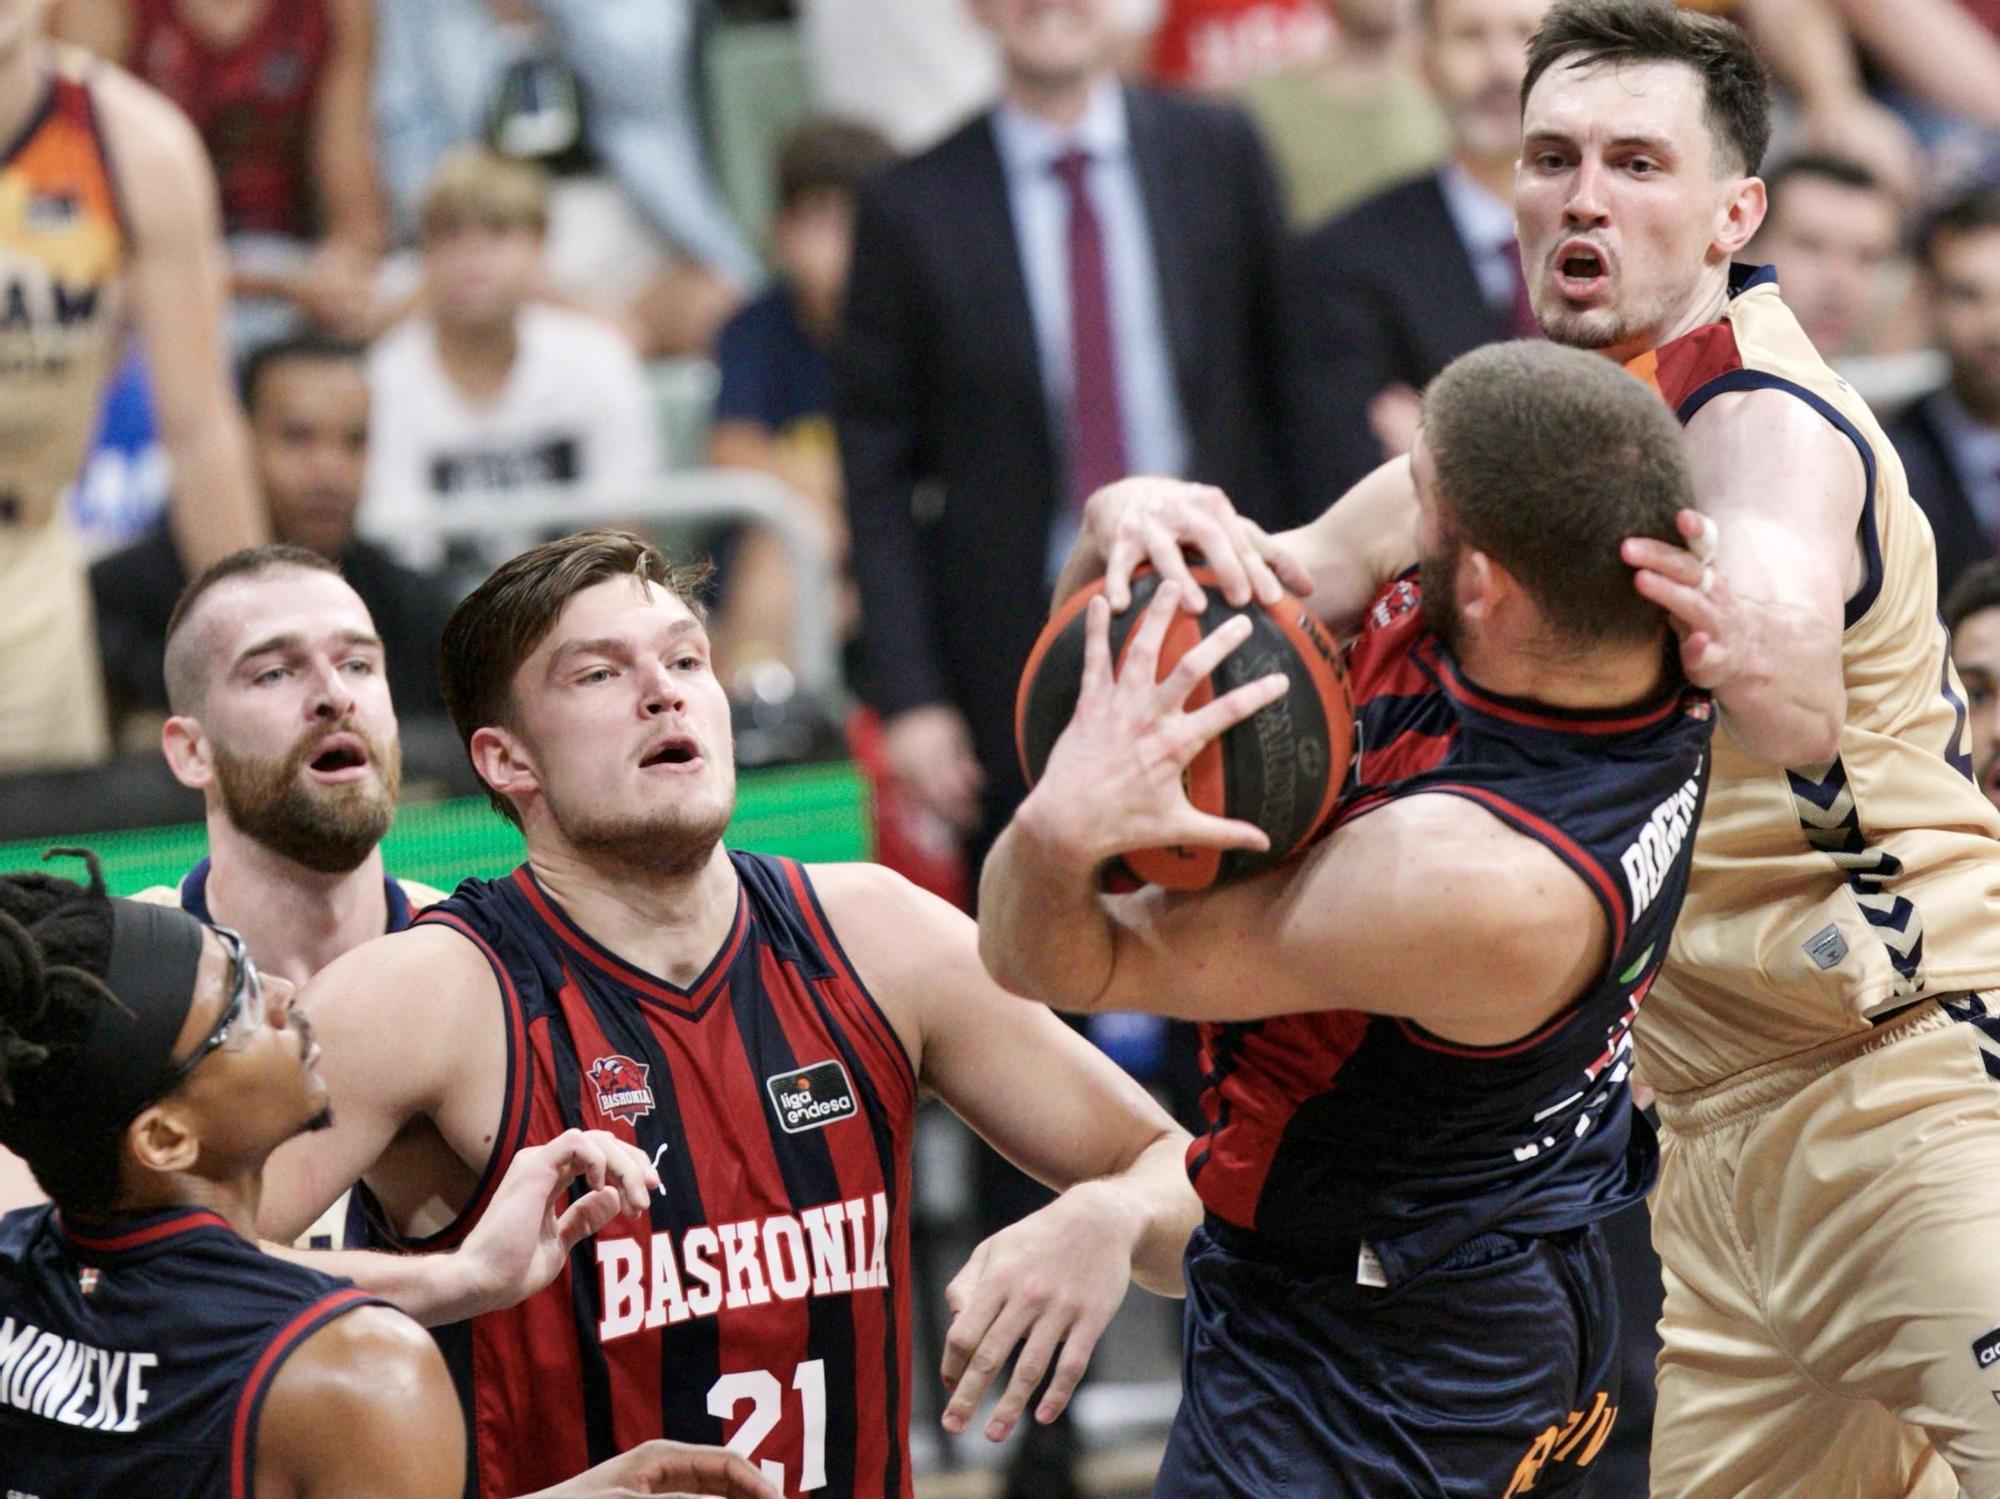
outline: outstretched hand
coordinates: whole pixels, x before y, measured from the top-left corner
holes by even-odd
[[[941,1422],[954,1435],[965,1430],[987,1391],[1013,1354],[1014,1369],[984,1431],[990,1440],[1002,1441],[1015,1426],[1044,1376],[1054,1371],[1033,1416],[1043,1425],[1056,1420],[1080,1382],[1099,1337],[1125,1296],[1132,1272],[1131,1216],[1079,1187],[981,1243],[944,1293],[952,1316],[940,1372],[951,1397]]]
[[[642,1151],[608,1132],[571,1129],[549,1142],[518,1151],[478,1223],[458,1253],[468,1264],[484,1310],[511,1306],[543,1289],[561,1272],[573,1247],[622,1214],[644,1215],[660,1179]],[[566,1202],[569,1186],[581,1176],[588,1189],[573,1202]]]
[[[1182,777],[1188,766],[1210,741],[1280,698],[1289,680],[1279,672],[1263,676],[1190,710],[1184,706],[1192,693],[1252,632],[1248,618],[1235,616],[1186,651],[1163,680],[1157,675],[1163,644],[1184,595],[1176,584],[1162,580],[1129,642],[1122,665],[1115,673],[1109,645],[1110,606],[1102,596],[1091,601],[1086,612],[1084,664],[1077,706],[1023,810],[1031,819],[1038,814],[1079,859],[1095,864],[1129,850],[1172,846],[1264,851],[1269,837],[1255,825],[1202,812],[1189,801]]]

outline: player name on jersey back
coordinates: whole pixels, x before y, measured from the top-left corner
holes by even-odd
[[[85,1344],[12,1317],[0,1318],[0,1401],[25,1413],[84,1430],[127,1433],[139,1430],[141,1409],[149,1398],[145,1377],[160,1361],[154,1353],[114,1351]]]
[[[724,1309],[890,1288],[888,1245],[890,1217],[885,1193],[829,1203],[803,1212],[653,1234],[647,1239],[600,1237],[596,1245],[604,1311],[598,1326],[600,1341],[609,1342],[648,1329],[716,1315]]]

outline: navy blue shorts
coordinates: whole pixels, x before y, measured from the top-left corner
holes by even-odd
[[[1564,1499],[1581,1494],[1617,1415],[1618,1315],[1613,1273],[1598,1230],[1593,1226],[1539,1239],[1494,1232],[1472,1240],[1437,1265],[1390,1290],[1357,1285],[1354,1275],[1304,1274],[1233,1253],[1198,1229],[1187,1252],[1182,1401],[1154,1493],[1156,1499],[1354,1499],[1412,1496],[1416,1499]]]

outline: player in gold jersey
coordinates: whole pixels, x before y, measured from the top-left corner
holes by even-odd
[[[1971,782],[1964,697],[1936,615],[1934,544],[1893,451],[1863,403],[1821,360],[1782,302],[1774,276],[1731,264],[1761,222],[1769,104],[1757,62],[1733,29],[1658,0],[1561,0],[1531,45],[1516,201],[1518,236],[1538,318],[1550,337],[1621,360],[1672,403],[1686,427],[1702,511],[1682,518],[1690,548],[1628,542],[1642,590],[1678,619],[1683,670],[1725,708],[1690,891],[1668,962],[1637,1023],[1640,1076],[1659,1091],[1664,1159],[1652,1209],[1667,1287],[1651,1481],[1659,1499],[1825,1499],[2000,1494],[2000,996],[2000,899],[2000,819]],[[1302,530],[1267,539],[1210,489],[1134,480],[1094,497],[1063,590],[1104,569],[1115,608],[1139,559],[1189,586],[1180,545],[1204,551],[1231,599],[1311,586],[1312,607],[1338,629],[1355,623],[1367,580],[1414,557],[1408,464],[1387,465]]]
[[[39,30],[50,0],[0,0],[0,202],[0,770],[90,762],[108,749],[97,654],[83,565],[59,513],[64,490],[76,477],[95,427],[101,389],[122,351],[129,315],[145,346],[161,430],[176,475],[173,518],[177,539],[192,571],[264,536],[240,420],[230,391],[220,334],[222,278],[213,175],[193,130],[168,101],[126,74],[46,43]]]

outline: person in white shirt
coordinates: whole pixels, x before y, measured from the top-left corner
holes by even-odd
[[[561,491],[618,497],[641,493],[662,470],[661,440],[643,370],[632,348],[611,326],[587,315],[536,300],[547,220],[547,183],[539,169],[470,147],[445,157],[427,192],[420,221],[426,292],[422,310],[383,337],[369,357],[373,414],[369,475],[359,528],[416,567],[447,562],[482,574],[536,537],[489,529],[445,546],[429,527],[441,515],[477,520],[482,498],[526,491]]]

